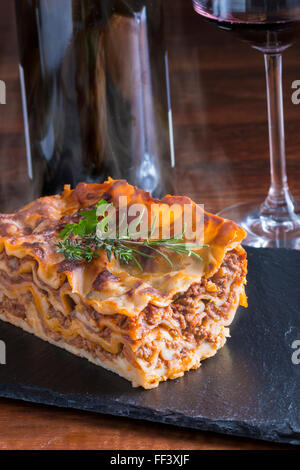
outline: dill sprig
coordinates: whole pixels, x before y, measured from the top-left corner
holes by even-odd
[[[185,229],[178,235],[169,238],[156,240],[151,238],[154,234],[156,223],[156,217],[154,220],[151,229],[145,234],[130,231],[127,223],[124,227],[124,220],[120,221],[117,231],[117,236],[114,237],[109,225],[113,218],[109,215],[109,209],[113,207],[113,204],[101,199],[94,209],[86,210],[80,212],[81,219],[78,223],[66,224],[63,229],[59,232],[58,237],[61,241],[57,244],[58,252],[63,254],[67,260],[76,260],[90,262],[96,257],[99,257],[100,248],[105,251],[109,262],[113,256],[121,262],[127,264],[134,262],[141,271],[143,269],[138,257],[153,258],[158,255],[164,258],[169,265],[173,268],[173,263],[168,255],[165,251],[173,252],[181,256],[191,256],[196,258],[201,261],[202,259],[200,255],[193,250],[208,246],[185,242],[183,238],[184,237]],[[139,226],[143,218],[144,212],[142,212],[135,222],[135,230]],[[145,239],[141,240],[141,235],[145,235]]]

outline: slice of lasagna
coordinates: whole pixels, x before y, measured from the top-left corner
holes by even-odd
[[[0,214],[0,318],[76,355],[86,358],[92,362],[114,372],[131,381],[133,386],[142,386],[147,389],[155,387],[162,381],[182,376],[186,370],[198,368],[201,360],[214,355],[224,344],[229,333],[228,326],[231,322],[239,305],[247,306],[244,288],[247,267],[246,254],[241,244],[246,232],[233,222],[204,212],[204,241],[208,246],[198,247],[198,258],[174,253],[172,267],[165,257],[156,252],[154,257],[140,257],[141,270],[133,263],[124,264],[116,256],[108,257],[105,250],[99,249],[99,255],[90,262],[79,260],[68,260],[57,248],[57,236],[65,225],[80,221],[82,209],[93,209],[101,198],[117,206],[120,196],[127,196],[128,208],[135,203],[144,203],[147,207],[159,205],[186,205],[197,206],[187,197],[167,196],[160,201],[126,183],[110,179],[102,184],[80,184],[72,191],[67,185],[62,195],[44,197],[31,203],[13,214]]]

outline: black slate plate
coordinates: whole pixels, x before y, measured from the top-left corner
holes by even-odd
[[[69,407],[172,424],[187,427],[280,442],[300,444],[300,365],[292,363],[292,355],[300,359],[300,355],[292,347],[293,342],[300,339],[300,252],[278,249],[254,249],[248,248],[249,270],[247,292],[249,300],[249,309],[240,308],[231,330],[231,337],[224,348],[213,358],[204,361],[200,369],[186,374],[183,378],[161,384],[158,388],[148,391],[132,388],[128,382],[118,376],[46,343],[10,325],[0,322],[0,339],[6,343],[8,364],[0,366],[0,396],[65,407]]]

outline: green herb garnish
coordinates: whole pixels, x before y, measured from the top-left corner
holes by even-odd
[[[121,221],[117,228],[117,236],[111,232],[110,225],[113,217],[109,214],[109,210],[114,205],[104,200],[100,200],[95,209],[85,210],[80,212],[81,219],[78,223],[66,224],[63,229],[59,232],[58,237],[61,241],[57,245],[58,249],[58,253],[63,253],[67,260],[83,260],[90,262],[94,258],[99,256],[99,249],[105,250],[109,262],[113,256],[121,262],[127,264],[133,261],[141,271],[143,269],[138,257],[153,258],[155,253],[163,257],[173,268],[173,263],[167,254],[158,248],[162,248],[167,251],[175,253],[181,256],[192,256],[201,261],[203,259],[194,250],[208,246],[184,242],[183,237],[185,230],[180,234],[166,239],[151,239],[155,229],[156,221],[155,217],[151,230],[144,234],[146,239],[140,240],[141,233],[129,231],[129,226]],[[141,213],[135,222],[135,230],[139,226],[145,213]]]

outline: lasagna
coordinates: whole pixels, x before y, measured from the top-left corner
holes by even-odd
[[[90,184],[80,183],[73,191],[66,185],[62,194],[41,198],[29,204],[13,214],[0,214],[0,318],[40,338],[118,374],[131,382],[133,386],[141,386],[148,389],[158,386],[159,382],[180,377],[188,370],[199,368],[201,360],[213,356],[224,344],[229,334],[229,327],[239,305],[247,306],[244,288],[247,268],[246,254],[240,243],[246,235],[243,229],[234,223],[203,211],[205,246],[198,248],[199,259],[192,256],[179,256],[172,268],[158,252],[154,257],[139,260],[143,265],[142,271],[130,263],[124,264],[114,257],[108,257],[104,249],[90,262],[66,259],[57,248],[57,236],[64,226],[80,219],[80,212],[94,207],[101,198],[117,205],[120,196],[126,196],[129,205],[143,202],[146,206],[163,204],[169,206],[173,204],[196,206],[188,197],[166,196],[161,200],[153,199],[148,193],[129,185],[126,181],[110,179],[102,184]]]

